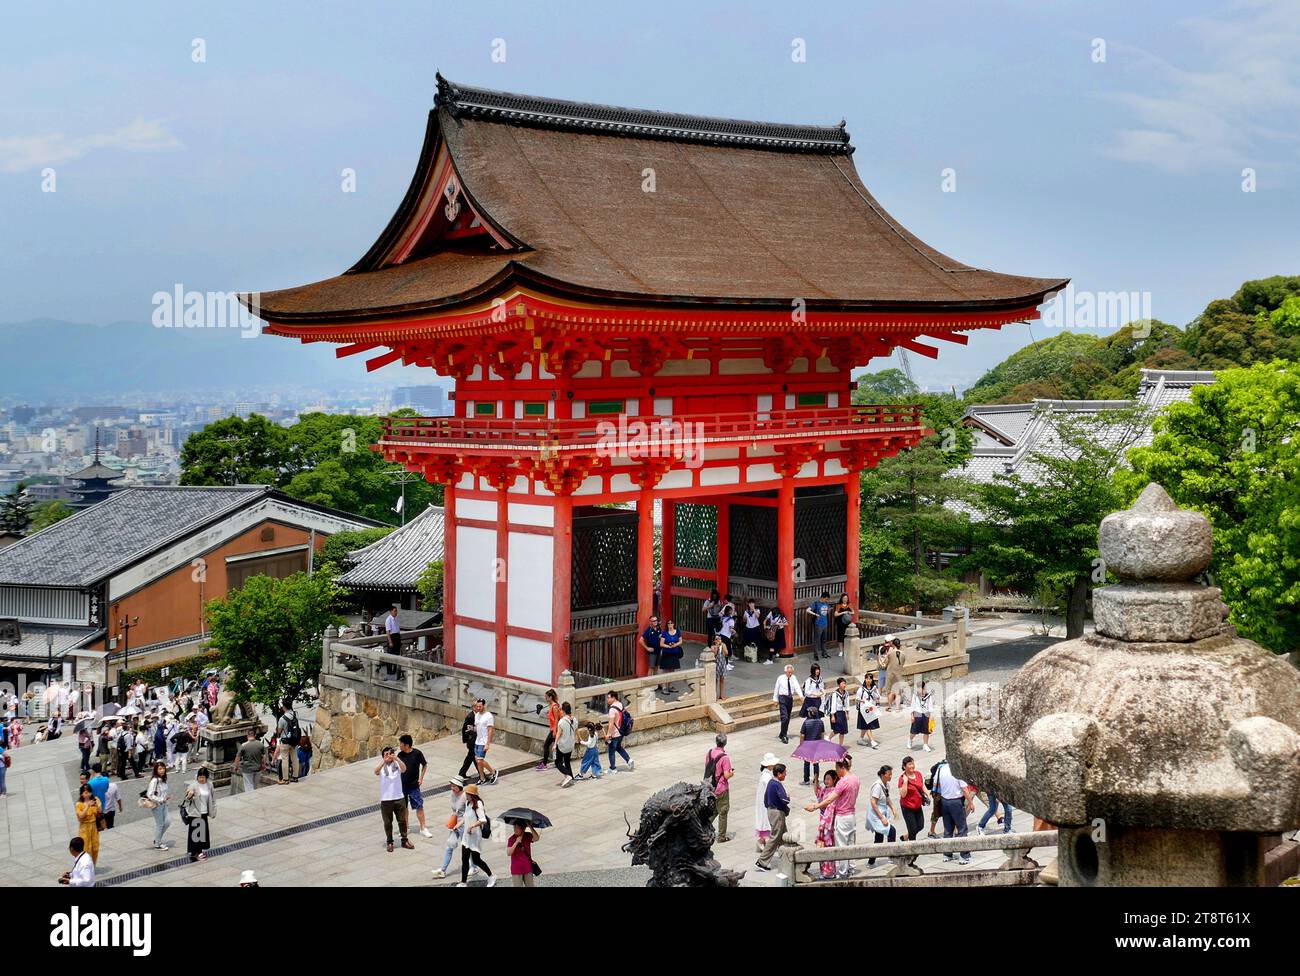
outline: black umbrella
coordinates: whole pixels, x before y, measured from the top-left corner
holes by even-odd
[[[538,828],[547,828],[552,826],[551,821],[544,815],[529,808],[512,808],[497,816],[499,820],[509,823],[521,822],[527,826]]]

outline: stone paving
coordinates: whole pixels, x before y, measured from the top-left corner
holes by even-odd
[[[235,885],[242,870],[254,869],[264,885],[418,885],[455,883],[457,876],[436,883],[429,872],[441,863],[448,805],[446,795],[435,792],[459,766],[464,750],[454,737],[421,745],[429,761],[427,813],[433,839],[412,834],[415,851],[385,852],[372,762],[363,762],[314,774],[292,786],[265,787],[251,794],[220,796],[212,825],[214,854],[206,863],[189,864],[184,855],[182,826],[175,814],[168,840],[175,846],[166,853],[150,848],[152,819],[137,819],[102,835],[101,883],[174,887]],[[643,885],[645,873],[629,870],[628,856],[620,851],[629,821],[635,824],[646,796],[677,781],[700,777],[713,733],[700,733],[632,749],[637,769],[561,790],[557,773],[533,771],[537,757],[495,746],[491,758],[505,770],[498,785],[483,788],[489,813],[499,813],[510,806],[530,806],[548,815],[556,826],[543,832],[534,854],[545,871],[538,885],[583,883]],[[22,790],[4,804],[11,837],[18,822],[12,803],[21,796],[20,810],[34,804],[50,813],[44,832],[28,826],[28,849],[12,851],[0,864],[0,886],[49,885],[67,868],[66,838],[70,836],[67,789],[30,798],[48,767],[23,772]],[[785,758],[795,745],[782,746],[772,725],[734,734],[728,747],[736,767],[730,843],[716,845],[715,854],[725,867],[746,871],[744,886],[777,885],[778,875],[754,871],[754,797],[761,757],[768,749]],[[883,716],[879,751],[849,745],[865,784],[884,761],[897,767],[906,750],[907,714],[889,712]],[[815,834],[815,815],[802,812],[812,789],[800,786],[801,768],[793,764],[787,783],[795,808],[790,828],[810,838]],[[508,872],[504,829],[497,827],[484,855],[495,872]],[[933,736],[934,753],[915,753],[923,769],[942,755],[942,734]],[[1004,857],[997,851],[974,854],[976,867],[996,867]],[[945,869],[938,856],[926,856],[920,863],[928,871]],[[858,807],[859,841],[864,839],[865,790]],[[358,810],[358,815],[319,826],[314,822]],[[1016,829],[1029,829],[1028,818],[1017,818]],[[243,843],[242,849],[221,852],[224,846]],[[871,873],[887,871],[882,861]],[[265,837],[286,830],[289,836]]]

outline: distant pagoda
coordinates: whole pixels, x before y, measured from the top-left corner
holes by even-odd
[[[78,509],[85,508],[104,500],[122,488],[111,483],[121,478],[121,473],[101,463],[100,429],[96,426],[94,457],[92,464],[70,476],[71,480],[81,483],[80,487],[74,490],[77,500],[71,507]]]

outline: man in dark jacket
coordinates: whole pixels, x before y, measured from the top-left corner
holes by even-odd
[[[461,739],[466,748],[466,755],[458,774],[461,779],[465,778],[470,768],[476,766],[475,745],[476,735],[475,713],[472,708],[464,718],[461,731]]]

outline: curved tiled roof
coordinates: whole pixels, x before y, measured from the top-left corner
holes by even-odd
[[[441,507],[429,506],[414,519],[375,542],[348,555],[353,567],[335,580],[341,585],[353,588],[391,591],[414,590],[416,581],[429,563],[443,559],[444,511]]]
[[[950,312],[1031,309],[1066,279],[1014,276],[975,268],[956,261],[921,241],[888,214],[862,183],[852,163],[847,134],[841,126],[800,126],[736,121],[553,100],[454,85],[443,80],[412,186],[378,242],[350,272],[323,282],[260,294],[258,313],[273,321],[289,323],[406,315],[485,300],[509,280],[590,301],[683,306],[784,308],[801,298],[812,311]],[[388,245],[417,217],[424,190],[445,143],[459,183],[476,211],[509,242],[505,250],[479,251],[459,242],[442,242],[443,251],[385,267]],[[654,190],[642,188],[648,173],[654,173]]]

